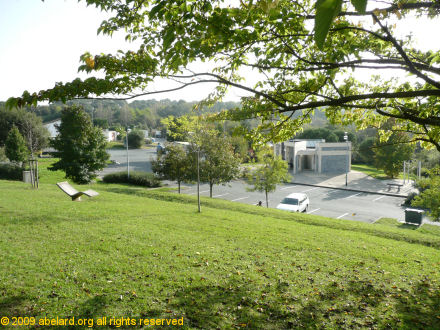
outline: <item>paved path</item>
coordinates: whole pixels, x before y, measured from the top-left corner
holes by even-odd
[[[414,190],[412,183],[405,182],[405,185],[401,179],[383,180],[379,180],[369,176],[361,172],[351,170],[348,174],[347,179],[347,186],[345,185],[346,175],[344,174],[334,175],[316,174],[312,172],[303,171],[303,172],[293,175],[292,183],[309,185],[341,189],[346,189],[354,191],[365,192],[405,197]],[[389,188],[388,183],[395,183],[404,185],[400,188],[400,192],[396,187]]]

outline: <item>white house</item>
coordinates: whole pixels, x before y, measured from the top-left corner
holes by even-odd
[[[285,142],[274,144],[274,153],[287,161],[294,174],[303,171],[312,171],[318,173],[344,173],[351,170],[351,142],[328,143],[323,140],[290,140]]]
[[[120,134],[116,131],[111,131],[107,129],[103,130],[103,132],[105,137],[108,142],[115,141],[117,140],[117,136]]]

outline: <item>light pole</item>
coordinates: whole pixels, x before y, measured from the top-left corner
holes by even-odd
[[[192,138],[192,143],[196,148],[196,157],[197,157],[196,161],[197,181],[197,198],[198,208],[198,212],[201,213],[200,193],[200,149],[199,142],[197,139],[199,134],[191,132],[189,134]]]
[[[198,210],[199,214],[201,212],[200,195],[200,163],[199,165],[200,159],[200,148],[197,144],[197,194],[198,206]]]
[[[348,136],[347,132],[344,132],[344,140],[346,141],[347,145],[347,149],[346,166],[346,171],[345,184],[347,187],[348,183],[348,174],[349,162],[349,158],[348,158],[350,155],[349,151]]]
[[[128,127],[127,125],[126,132],[126,146],[127,162],[127,178],[129,179],[130,174],[129,171],[129,161],[128,144]]]

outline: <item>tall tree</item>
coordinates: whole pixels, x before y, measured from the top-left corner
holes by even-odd
[[[123,0],[119,1],[97,0],[83,0],[109,13],[111,17],[102,22],[98,32],[110,35],[119,30],[125,31],[127,40],[141,39],[139,50],[97,55],[85,53],[79,69],[90,73],[105,72],[105,78],[77,79],[69,83],[57,84],[53,89],[32,93],[25,91],[21,97],[8,99],[9,106],[30,104],[45,100],[54,101],[74,98],[105,97],[111,94],[126,98],[157,93],[147,86],[156,78],[167,78],[177,83],[167,90],[170,91],[201,83],[217,83],[218,87],[210,100],[221,98],[230,86],[252,94],[242,98],[242,108],[222,113],[221,118],[241,119],[259,116],[261,123],[254,136],[273,140],[284,140],[310,120],[315,108],[323,107],[328,118],[334,124],[355,124],[359,130],[371,125],[378,128],[391,117],[395,119],[392,129],[411,132],[411,142],[420,141],[423,146],[434,146],[440,151],[440,52],[436,50],[423,50],[415,47],[409,35],[400,36],[394,26],[419,24],[428,18],[439,18],[440,4],[437,0],[419,1],[394,1],[369,0],[367,9],[365,0],[346,2],[341,0],[297,1],[286,0],[268,1],[237,1],[226,4],[221,0],[184,2],[180,0]],[[253,69],[263,77],[254,85],[243,82],[243,68]],[[199,60],[212,62],[214,67],[208,71],[188,71],[187,66]],[[358,79],[361,72],[366,72],[371,81]]]
[[[359,149],[359,155],[361,160],[366,164],[373,164],[374,162],[376,140],[376,138],[370,137],[369,137],[368,137],[360,144]]]
[[[25,138],[28,149],[34,152],[47,146],[49,133],[42,123],[42,120],[33,113],[22,109],[6,109],[3,102],[0,102],[0,145],[4,145],[8,133],[14,125],[18,128],[21,134]]]
[[[268,194],[276,190],[276,185],[283,182],[290,180],[290,176],[288,173],[288,166],[287,162],[281,159],[281,157],[274,157],[272,153],[267,150],[263,150],[258,153],[257,156],[259,160],[262,164],[248,174],[248,183],[254,186],[248,190],[264,192],[266,201],[266,207],[269,207],[268,198]]]
[[[167,128],[167,141],[188,141],[189,135],[189,128],[194,127],[196,118],[194,116],[186,115],[179,117],[175,117],[171,115],[165,118],[161,121]]]
[[[201,180],[203,182],[208,182],[210,189],[210,195],[211,199],[213,195],[213,186],[215,185],[228,183],[236,178],[239,174],[239,167],[240,163],[239,156],[235,155],[233,147],[227,137],[220,135],[215,131],[203,131],[200,138],[201,142],[200,149],[203,159],[200,166]]]
[[[153,172],[158,174],[162,179],[177,181],[178,185],[178,192],[180,195],[181,189],[181,184],[183,181],[190,180],[191,176],[190,174],[191,170],[191,159],[184,148],[179,145],[168,145],[165,153],[158,154],[158,159],[152,162],[152,168]]]
[[[77,106],[73,106],[64,109],[62,112],[61,123],[57,128],[59,133],[51,142],[51,146],[57,150],[60,159],[49,168],[51,170],[60,170],[64,171],[67,177],[77,183],[88,183],[96,177],[96,171],[102,170],[106,165],[106,161],[110,158],[106,151],[106,140],[100,128],[93,126],[90,116],[85,113],[83,109]]]
[[[393,178],[397,176],[403,168],[403,162],[410,160],[414,150],[412,146],[408,145],[409,138],[406,133],[400,132],[393,132],[387,142],[379,142],[375,145],[374,152],[374,157],[375,163],[377,168],[383,169],[385,174],[390,177]]]
[[[22,164],[26,159],[29,153],[29,152],[26,146],[26,142],[16,126],[13,126],[9,132],[7,138],[5,142],[5,153],[8,158],[11,162],[16,162]]]

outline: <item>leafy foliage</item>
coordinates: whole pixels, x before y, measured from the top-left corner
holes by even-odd
[[[42,149],[47,146],[49,133],[42,123],[41,119],[31,112],[21,109],[11,108],[13,109],[6,109],[3,102],[0,102],[0,146],[4,144],[8,133],[14,125],[18,128],[21,134],[25,139],[28,149],[34,152]]]
[[[124,172],[118,172],[106,174],[103,178],[103,181],[107,183],[119,183],[124,184],[122,183],[130,184],[138,186],[147,187],[151,188],[160,186],[160,181],[153,173],[132,171],[131,170],[129,178],[127,172],[123,171]]]
[[[424,178],[418,181],[417,184],[421,192],[418,196],[414,197],[414,199],[411,204],[414,206],[421,207],[427,209],[428,215],[435,221],[440,221],[440,167],[437,167],[429,171],[429,178]]]
[[[167,145],[165,153],[158,154],[158,156],[156,160],[152,162],[152,168],[153,172],[163,179],[177,181],[178,185],[178,191],[180,194],[181,188],[181,182],[192,179],[190,173],[192,167],[191,163],[191,159],[184,148],[179,145]]]
[[[145,138],[145,136],[143,132],[139,130],[133,130],[128,133],[128,144],[129,148],[139,149],[143,145]]]
[[[267,150],[263,150],[257,153],[257,156],[262,165],[257,167],[256,169],[250,172],[248,176],[248,180],[249,184],[255,186],[249,190],[256,191],[265,192],[266,200],[266,207],[269,207],[268,198],[268,194],[276,190],[276,185],[283,182],[290,180],[290,176],[288,173],[288,166],[287,162],[283,160],[278,156],[274,157],[272,153]]]
[[[167,141],[188,141],[189,137],[189,130],[195,125],[196,119],[194,116],[186,115],[184,116],[176,117],[172,116],[168,116],[168,117],[162,120],[162,122],[167,128]]]
[[[21,181],[23,178],[23,168],[17,164],[12,163],[2,164],[0,162],[0,179],[7,180],[14,180]]]
[[[102,23],[98,32],[110,35],[118,31],[125,31],[127,40],[141,40],[136,51],[120,51],[116,54],[83,54],[79,70],[91,73],[104,72],[104,78],[91,77],[57,85],[51,89],[33,93],[26,91],[18,98],[12,98],[7,101],[9,107],[35,104],[43,100],[65,102],[70,99],[114,95],[141,96],[160,92],[149,90],[149,84],[156,78],[166,78],[178,82],[177,87],[170,87],[167,92],[202,83],[218,83],[217,87],[205,104],[212,104],[223,97],[229,87],[238,88],[252,94],[242,98],[242,107],[221,113],[219,119],[261,118],[261,125],[252,132],[255,139],[277,141],[285,140],[309,122],[316,108],[323,108],[332,124],[355,124],[358,130],[371,126],[379,129],[390,117],[395,119],[392,129],[411,132],[411,142],[420,141],[423,147],[435,147],[440,151],[440,66],[440,53],[436,50],[425,51],[414,47],[410,36],[398,36],[394,24],[408,24],[406,19],[415,17],[419,21],[440,16],[438,1],[395,1],[391,3],[369,0],[373,9],[375,4],[382,9],[366,10],[366,0],[344,2],[340,0],[298,1],[283,0],[269,1],[237,1],[227,5],[221,0],[184,2],[180,0],[164,1],[131,1],[83,0],[112,15]],[[253,87],[243,82],[244,68],[254,69],[263,76]],[[215,67],[208,71],[188,71],[188,65],[197,61],[210,61]],[[359,71],[369,70],[370,82],[358,79]],[[384,132],[383,140],[389,135]],[[316,24],[313,32],[313,19]]]
[[[96,177],[96,171],[102,170],[106,165],[106,161],[110,158],[106,151],[106,140],[99,127],[93,127],[90,117],[79,107],[73,106],[62,110],[61,124],[57,128],[59,133],[51,142],[51,146],[58,151],[57,155],[60,159],[50,167],[51,170],[61,170],[65,172],[67,178],[71,179],[77,183],[88,183]]]
[[[29,153],[28,149],[27,149],[25,141],[23,137],[16,126],[13,126],[9,132],[5,144],[5,153],[9,160],[13,162],[21,163],[25,161]]]
[[[408,145],[407,143],[409,139],[407,135],[403,133],[399,132],[394,132],[390,137],[388,141],[383,143],[378,142],[375,147],[375,163],[378,168],[384,170],[385,174],[392,178],[396,177],[403,168],[403,162],[410,160],[413,150],[412,146]]]
[[[374,148],[376,143],[376,139],[372,137],[369,137],[364,140],[359,146],[359,154],[362,161],[366,164],[373,164],[374,162],[375,150]]]
[[[219,135],[214,131],[201,131],[199,138],[201,142],[199,146],[203,159],[200,165],[200,169],[201,181],[209,183],[210,189],[210,197],[212,197],[213,186],[215,185],[228,183],[238,177],[239,172],[240,159],[236,156],[228,137]],[[193,152],[193,156],[197,153]]]

